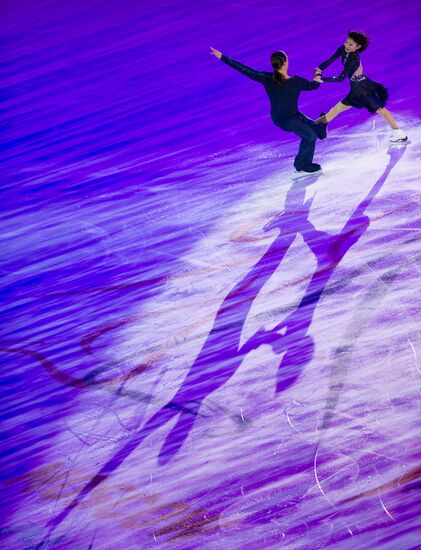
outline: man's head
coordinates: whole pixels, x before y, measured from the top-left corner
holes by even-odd
[[[271,63],[272,66],[275,71],[283,70],[287,70],[288,68],[288,58],[285,52],[281,51],[277,51],[272,54],[270,59]]]

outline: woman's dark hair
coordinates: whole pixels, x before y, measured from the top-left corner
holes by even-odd
[[[369,44],[369,40],[368,36],[364,33],[359,31],[349,31],[348,36],[350,38],[360,46],[361,47],[357,51],[362,52],[366,50]]]
[[[285,82],[286,80],[284,76],[277,71],[282,68],[287,59],[285,52],[281,51],[277,51],[272,54],[270,58],[271,64],[274,70],[273,76],[274,80],[281,84]]]

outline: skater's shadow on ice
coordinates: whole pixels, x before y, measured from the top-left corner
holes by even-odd
[[[332,275],[340,262],[347,252],[361,237],[368,229],[370,221],[365,212],[385,182],[390,172],[405,152],[405,147],[390,147],[387,152],[390,158],[385,170],[366,196],[356,208],[340,232],[334,235],[318,230],[309,222],[306,215],[297,216],[297,211],[292,216],[285,213],[270,222],[270,228],[278,227],[281,232],[287,228],[294,235],[300,233],[308,247],[316,259],[317,265],[304,295],[298,305],[290,315],[269,331],[261,329],[243,346],[248,351],[268,343],[276,354],[286,352],[278,368],[277,387],[278,392],[286,389],[296,381],[303,369],[312,359],[314,347],[313,340],[307,333],[312,321],[314,311]]]
[[[264,254],[226,296],[216,314],[213,326],[196,358],[176,394],[147,421],[145,425],[131,435],[126,442],[104,465],[64,510],[49,523],[51,533],[78,504],[100,484],[109,477],[142,442],[146,438],[176,416],[177,422],[167,435],[159,454],[159,464],[170,462],[182,446],[193,427],[203,400],[227,382],[236,372],[247,353],[264,345],[270,345],[276,355],[284,354],[278,366],[276,392],[284,391],[296,381],[313,356],[314,344],[312,337],[307,334],[317,305],[334,271],[348,250],[361,238],[369,226],[369,219],[365,212],[385,182],[390,172],[404,153],[405,148],[391,148],[388,152],[390,159],[384,171],[352,214],[339,233],[332,235],[316,229],[308,220],[312,199],[305,201],[306,189],[318,179],[318,174],[294,181],[286,196],[285,209],[264,227],[265,231],[276,230],[280,232]],[[260,329],[240,347],[241,334],[252,304],[265,284],[280,265],[297,234],[301,235],[309,250],[315,257],[317,264],[304,295],[294,310],[271,330]]]

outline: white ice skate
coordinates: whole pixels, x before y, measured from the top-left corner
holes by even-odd
[[[408,140],[408,138],[404,131],[400,129],[392,129],[392,132],[391,132],[389,141],[395,143],[400,142],[404,142]]]

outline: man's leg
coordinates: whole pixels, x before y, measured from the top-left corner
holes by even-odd
[[[314,155],[316,136],[309,139],[307,138],[302,138],[300,143],[299,152],[295,158],[294,165],[298,171],[312,163]]]
[[[320,140],[325,139],[327,136],[327,124],[321,124],[316,122],[305,115],[303,113],[299,112],[298,114],[301,120],[303,121],[311,128],[316,132],[317,136]]]
[[[289,120],[288,129],[290,131],[301,138],[301,141],[298,154],[295,158],[294,165],[297,170],[301,170],[312,163],[313,159],[317,135],[314,129],[297,115]]]

